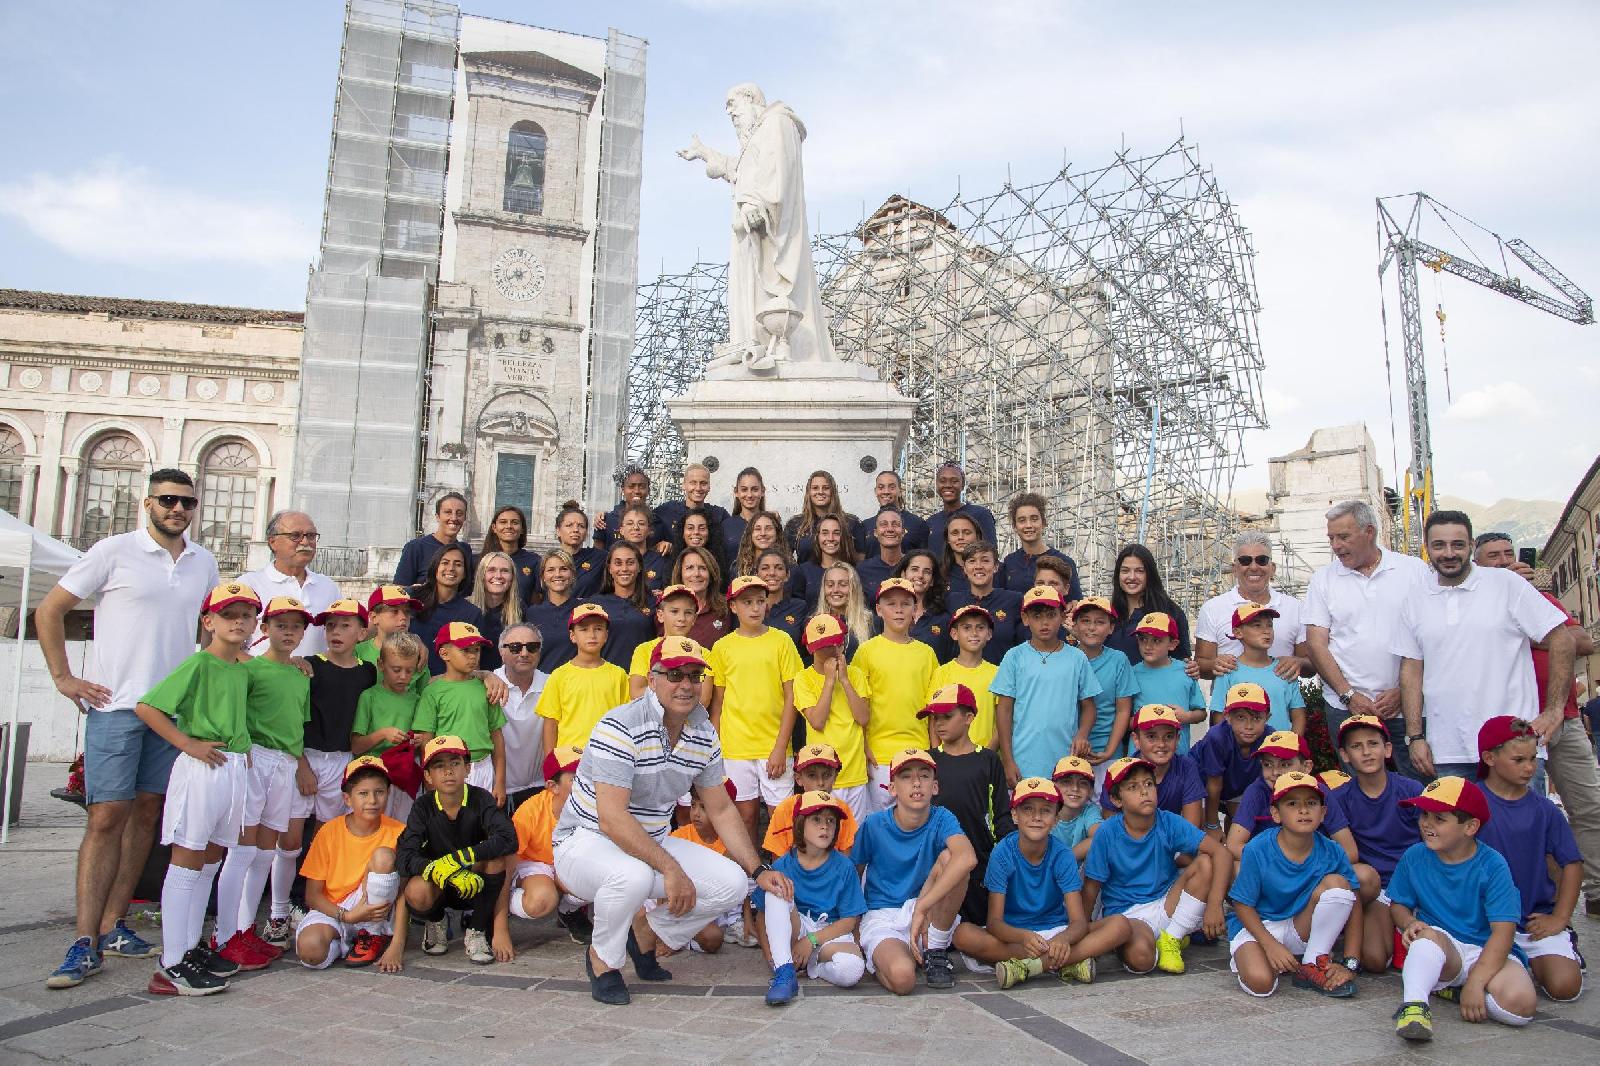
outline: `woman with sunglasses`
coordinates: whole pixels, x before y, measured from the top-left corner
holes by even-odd
[[[1310,657],[1302,624],[1300,600],[1274,588],[1271,583],[1276,571],[1270,540],[1258,531],[1245,531],[1235,539],[1232,566],[1236,582],[1232,588],[1206,601],[1200,608],[1195,628],[1194,659],[1200,679],[1212,679],[1232,672],[1243,645],[1232,635],[1231,620],[1235,610],[1241,603],[1252,602],[1268,605],[1279,613],[1274,622],[1274,639],[1268,653],[1275,659],[1273,672],[1284,680],[1298,680],[1309,669]]]

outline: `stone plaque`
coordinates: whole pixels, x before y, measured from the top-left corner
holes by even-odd
[[[501,355],[493,358],[491,365],[491,384],[504,385],[523,387],[538,386],[546,384],[547,372],[544,362],[534,357],[515,355]]]

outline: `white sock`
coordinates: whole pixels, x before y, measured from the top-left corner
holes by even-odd
[[[229,849],[217,882],[218,895],[216,925],[216,935],[219,945],[225,945],[240,929],[240,913],[245,881],[258,849],[250,845],[239,845]]]
[[[927,946],[929,950],[945,950],[949,948],[952,942],[954,930],[959,920],[946,929],[939,929],[930,923],[927,934]]]
[[[383,903],[393,901],[398,895],[400,879],[398,872],[391,871],[387,873],[368,872],[365,879],[365,890],[367,903]],[[382,920],[358,923],[357,928],[386,935],[391,925],[391,918]]]
[[[793,962],[793,914],[790,902],[768,892],[764,901],[763,914],[769,949],[774,969]]]
[[[1315,963],[1320,956],[1331,955],[1333,945],[1344,928],[1355,903],[1355,895],[1349,889],[1329,888],[1323,891],[1313,910],[1306,950],[1302,957],[1302,963]]]
[[[257,848],[246,872],[242,888],[238,920],[239,928],[244,929],[253,927],[275,858],[275,850]]]
[[[1532,1016],[1522,1016],[1510,1012],[1500,1005],[1490,993],[1485,993],[1485,1004],[1488,1015],[1496,1021],[1509,1026],[1520,1027],[1530,1024],[1532,1020]]]
[[[175,966],[190,948],[195,946],[197,939],[188,939],[190,900],[201,874],[200,870],[191,870],[171,863],[166,870],[161,896],[162,949],[160,960],[163,967]]]
[[[281,848],[275,849],[271,874],[271,901],[270,918],[288,918],[290,910],[290,894],[297,871],[297,861],[301,853],[299,848],[293,851],[286,851]]]
[[[1403,1001],[1426,1003],[1439,980],[1447,961],[1444,951],[1430,939],[1418,938],[1409,945],[1402,971]]]
[[[1186,892],[1181,892],[1176,903],[1174,910],[1163,931],[1179,940],[1201,926],[1204,919],[1205,905],[1204,901]]]
[[[199,879],[190,900],[189,927],[189,943],[192,945],[200,943],[203,935],[207,903],[209,902],[212,886],[220,868],[221,863],[209,863],[202,866]]]
[[[519,918],[530,919],[524,908],[524,890],[519,886],[512,889],[508,903],[509,912]]]
[[[841,952],[824,961],[817,964],[815,976],[837,987],[847,988],[852,987],[860,981],[865,971],[864,959],[860,956],[847,952]]]

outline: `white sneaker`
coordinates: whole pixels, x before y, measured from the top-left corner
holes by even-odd
[[[494,962],[495,958],[487,936],[481,931],[474,929],[467,929],[464,934],[464,945],[465,953],[469,960],[476,964],[488,964]]]
[[[422,949],[425,954],[432,955],[444,955],[448,949],[448,931],[444,920],[424,922]]]

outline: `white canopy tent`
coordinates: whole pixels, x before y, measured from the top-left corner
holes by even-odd
[[[7,780],[0,803],[0,844],[8,843],[11,818],[12,783],[10,778],[20,710],[27,611],[40,603],[61,576],[80,558],[82,553],[59,541],[44,534],[7,512],[0,509],[0,605],[18,605],[19,613],[9,714],[3,765],[7,770]]]

